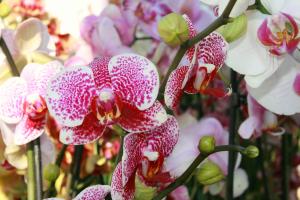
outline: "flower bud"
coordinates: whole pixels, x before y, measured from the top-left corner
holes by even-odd
[[[43,170],[43,175],[44,179],[48,180],[49,181],[55,181],[58,177],[60,173],[60,168],[55,164],[49,163],[51,164],[46,165]]]
[[[229,23],[223,26],[216,30],[225,38],[225,40],[230,43],[238,39],[246,32],[247,26],[247,18],[245,14],[243,14],[235,18],[233,18],[232,22]]]
[[[224,175],[222,171],[218,165],[208,160],[200,166],[200,167],[197,174],[197,179],[201,184],[206,185],[210,185],[220,181],[224,178]]]
[[[212,136],[203,136],[200,140],[198,147],[198,148],[201,153],[208,154],[213,152],[215,148],[215,138]]]
[[[248,156],[250,158],[256,158],[259,154],[259,149],[255,146],[251,145],[249,146],[244,150],[244,154]]]
[[[5,18],[9,15],[11,11],[11,7],[7,4],[3,2],[1,3],[0,4],[0,16],[1,18]]]
[[[137,176],[135,179],[135,190],[134,199],[137,200],[145,200],[152,199],[157,192],[157,191],[155,187],[152,187],[146,186],[144,183],[143,184]]]
[[[158,25],[158,31],[160,36],[165,43],[172,47],[175,47],[181,44],[189,39],[189,30],[187,22],[184,19],[181,15],[174,13],[170,13],[162,18],[159,22]]]

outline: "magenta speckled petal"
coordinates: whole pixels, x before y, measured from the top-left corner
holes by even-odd
[[[31,93],[36,93],[42,96],[43,97],[47,96],[46,95],[47,86],[50,80],[63,69],[63,65],[59,62],[57,61],[53,61],[46,64],[41,64],[31,63],[25,66],[23,70],[22,69],[21,78],[22,78],[27,81],[28,88],[28,92]]]
[[[120,162],[115,169],[115,170],[112,177],[111,189],[111,193],[112,199],[117,200],[133,200],[134,198],[134,194],[135,190],[134,185],[134,177],[129,181],[127,185],[123,187],[122,182],[122,165]]]
[[[53,78],[48,86],[46,99],[49,111],[52,116],[62,125],[70,127],[74,127],[82,124],[83,121],[89,110],[90,105],[93,97],[96,96],[96,89],[92,70],[88,67],[76,66],[78,67],[73,67],[67,68]]]
[[[77,145],[90,143],[101,137],[104,131],[106,126],[101,125],[93,113],[89,113],[86,117],[83,122],[80,126],[72,127],[62,127],[61,131],[60,132],[60,141],[65,144],[70,144]]]
[[[121,54],[123,55],[114,56],[110,61],[108,67],[110,76],[111,75],[113,90],[120,95],[121,98],[131,103],[136,106],[140,110],[144,110],[152,106],[158,94],[159,86],[159,76],[156,68],[154,64],[146,58],[138,55],[132,54]]]
[[[99,90],[103,88],[111,88],[111,79],[108,70],[108,65],[110,58],[108,57],[98,57],[100,58],[95,58],[89,65],[93,71],[94,79],[96,85]]]
[[[171,109],[175,110],[178,105],[183,92],[182,85],[183,82],[185,78],[189,68],[188,66],[181,66],[172,72],[167,82],[165,90],[164,95],[165,104]]]
[[[124,129],[129,132],[138,132],[147,131],[161,125],[163,123],[167,120],[167,115],[165,110],[161,104],[157,101],[156,101],[153,106],[143,111],[138,110],[134,105],[133,107],[130,103],[123,102],[123,107],[122,114],[118,121],[119,125]]]
[[[145,134],[139,133],[133,133],[126,135],[124,139],[123,151],[122,162],[122,183],[124,187],[130,179],[130,177],[134,175],[139,164],[143,157],[141,153],[141,147],[144,142],[146,138]]]
[[[111,191],[111,190],[110,186],[106,185],[95,185],[86,188],[78,194],[74,200],[105,200],[106,195]]]
[[[20,121],[16,127],[14,134],[14,140],[16,145],[21,145],[26,144],[41,136],[44,132],[45,121],[44,120],[34,121],[30,120],[27,115],[24,115],[23,119]]]
[[[160,126],[151,131],[147,134],[147,140],[145,141],[149,141],[153,140],[157,142],[159,150],[157,151],[162,152],[164,157],[167,157],[172,151],[178,140],[179,136],[179,126],[177,121],[174,116],[169,115],[167,121]]]
[[[0,87],[0,119],[7,123],[12,124],[18,123],[22,118],[23,114],[23,103],[27,94],[27,85],[25,80],[21,78],[17,77],[13,77],[4,82]]]

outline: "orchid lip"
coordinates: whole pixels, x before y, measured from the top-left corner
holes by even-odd
[[[28,115],[28,117],[32,120],[39,120],[44,119],[45,116],[47,112],[47,107],[46,102],[42,96],[38,94],[35,93],[27,95],[23,107],[24,105],[24,113]]]
[[[114,93],[111,88],[104,88],[102,89],[101,89],[97,96],[93,98],[92,102],[91,107],[93,113],[97,118],[100,122],[102,124],[111,124],[117,119],[121,116],[121,110],[122,104],[119,100],[119,99]]]

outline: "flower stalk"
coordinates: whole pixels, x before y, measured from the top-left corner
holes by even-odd
[[[19,76],[20,74],[15,63],[11,54],[5,41],[3,37],[1,37],[0,40],[0,45],[2,50],[6,57],[8,63],[10,67],[11,71],[14,76]]]
[[[184,184],[192,174],[197,167],[198,167],[201,162],[205,160],[208,156],[214,153],[222,151],[227,151],[232,152],[230,151],[239,152],[243,154],[245,153],[245,148],[235,145],[224,145],[220,146],[216,146],[214,151],[210,153],[206,154],[199,154],[196,158],[184,173],[172,183],[169,185],[156,196],[151,200],[160,200],[167,196],[167,195],[173,191],[178,187]]]

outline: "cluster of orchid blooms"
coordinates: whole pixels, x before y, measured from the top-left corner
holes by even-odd
[[[130,0],[106,2],[100,15],[90,15],[84,18],[79,28],[81,38],[76,47],[68,49],[65,41],[73,34],[65,34],[56,29],[60,24],[52,18],[46,27],[43,19],[47,10],[42,1],[23,1],[13,7],[25,20],[18,24],[15,30],[2,28],[1,34],[20,72],[20,76],[9,77],[8,64],[4,61],[1,67],[0,104],[0,125],[3,141],[6,147],[4,154],[6,168],[27,169],[25,145],[40,137],[43,167],[55,162],[55,144],[59,142],[68,145],[85,145],[98,142],[111,133],[121,132],[124,141],[118,146],[122,155],[119,163],[110,168],[112,177],[106,184],[89,186],[77,195],[74,199],[104,199],[109,193],[113,200],[151,199],[183,174],[200,153],[199,142],[203,137],[212,136],[216,145],[228,145],[228,117],[225,112],[232,89],[225,79],[228,67],[240,74],[243,79],[239,89],[243,92],[248,106],[243,109],[244,120],[240,125],[237,131],[242,139],[253,139],[261,137],[265,132],[277,137],[285,133],[284,124],[278,122],[290,117],[294,124],[300,123],[296,114],[300,112],[300,0],[237,0],[229,16],[232,21],[226,25],[207,34],[203,39],[187,49],[179,65],[169,75],[165,76],[176,52],[174,42],[191,40],[222,14],[230,0],[195,0],[191,1],[153,0]],[[228,173],[228,151],[211,154],[198,168],[212,168],[217,170],[215,177],[199,178],[200,183],[204,184],[212,195],[221,194],[225,183],[224,178]],[[238,154],[235,164],[234,177],[234,197],[241,196],[249,185],[247,173],[240,166],[242,155]],[[199,122],[193,115],[192,109],[183,112],[182,104],[188,96],[196,96],[200,94],[202,98],[202,113],[206,113]],[[171,18],[170,29],[184,28],[168,41],[164,38],[173,34],[162,35],[169,25],[159,23],[170,13],[178,13],[173,24]],[[186,200],[191,198],[186,186],[181,186],[168,195],[168,199]],[[110,159],[118,153],[109,150],[104,154]],[[212,111],[207,108],[214,103],[217,108]],[[163,76],[167,80],[165,85],[160,84]],[[48,46],[54,43],[54,51]],[[262,10],[258,9],[257,2]]]

